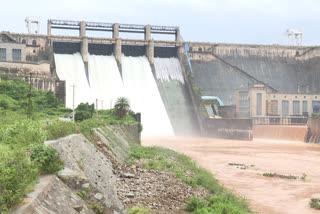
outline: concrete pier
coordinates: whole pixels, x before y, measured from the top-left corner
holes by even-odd
[[[149,40],[146,50],[146,54],[148,58],[150,64],[154,64],[154,42],[153,40]]]
[[[118,23],[114,23],[116,24],[113,24],[113,39],[115,39],[119,38],[119,29],[120,25]]]
[[[121,60],[122,48],[122,40],[119,38],[118,37],[115,41],[114,48],[114,55],[116,60],[119,66],[121,64]]]
[[[151,40],[151,26],[150,25],[146,25],[145,28],[145,40],[148,40],[146,41]]]
[[[79,34],[80,32],[79,36],[81,37],[85,37],[86,35],[86,22],[85,21],[81,21],[80,24],[80,30]]]
[[[180,61],[182,61],[184,59],[186,50],[185,51],[185,46],[184,45],[180,45],[179,47],[178,45],[177,51],[177,55]]]
[[[47,35],[50,36],[51,36],[51,22],[48,22],[47,25]]]
[[[180,29],[178,28],[175,33],[175,41],[180,42],[181,40],[181,38]]]

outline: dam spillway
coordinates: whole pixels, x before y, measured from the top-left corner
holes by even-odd
[[[125,97],[126,93],[115,58],[112,56],[103,56],[89,55],[88,68],[90,84],[92,90],[92,94],[98,101],[98,108],[108,109],[112,108],[116,101],[118,97]]]
[[[122,70],[123,82],[126,89],[128,97],[131,103],[132,110],[138,109],[142,114],[142,122],[145,131],[145,135],[150,136],[170,136],[174,135],[173,129],[161,97],[159,92],[157,86],[156,82],[152,73],[150,65],[146,57],[132,57],[122,56]]]
[[[102,100],[104,109],[108,109],[112,108],[117,98],[123,96],[128,98],[133,111],[142,113],[143,136],[170,136],[174,135],[173,129],[158,89],[157,84],[153,76],[150,65],[146,57],[122,57],[122,79],[114,56],[101,56],[89,55],[87,74],[80,53],[74,54],[55,54],[56,71],[60,79],[66,81],[66,106],[72,109],[73,103],[73,85],[75,85],[75,108],[78,104],[87,102],[91,104],[96,102],[97,98],[100,110],[102,107],[100,103]]]
[[[158,58],[158,57],[154,59],[154,65],[155,75],[160,93],[163,101],[167,110],[169,117],[173,127],[176,134],[180,136],[189,136],[196,135],[198,131],[197,119],[193,110],[194,108],[190,98],[190,94],[188,93],[187,86],[184,79],[183,72],[179,59],[173,57],[169,58]]]
[[[82,60],[80,53],[74,54],[55,54],[54,57],[55,57],[56,71],[59,78],[66,81],[66,107],[73,108],[73,103],[75,108],[76,108],[78,104],[86,102],[91,103],[95,103],[95,96],[92,96],[92,89],[90,88],[88,79],[86,73],[84,64]],[[74,104],[73,102],[73,93],[75,94]]]

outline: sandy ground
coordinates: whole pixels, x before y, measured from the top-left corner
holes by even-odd
[[[320,196],[320,145],[308,144],[300,142],[270,140],[256,139],[253,141],[241,141],[217,139],[191,138],[160,138],[152,139],[143,139],[142,144],[146,146],[156,145],[169,148],[186,154],[194,159],[201,166],[211,171],[222,184],[248,199],[250,205],[255,212],[271,214],[272,213],[288,213],[297,214],[320,213],[320,212],[309,208],[309,202],[311,197]],[[278,173],[280,174],[301,176],[303,173],[307,173],[307,180],[290,180],[278,178],[270,178],[260,175],[265,172]],[[239,163],[251,166],[247,169],[242,169],[227,164],[229,163]]]

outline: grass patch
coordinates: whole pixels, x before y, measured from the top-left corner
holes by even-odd
[[[149,212],[146,208],[142,207],[133,207],[129,210],[128,214],[151,214],[151,212]]]
[[[205,169],[198,167],[196,163],[189,157],[183,154],[177,153],[171,150],[159,147],[145,147],[138,145],[131,145],[130,153],[130,158],[129,162],[135,162],[143,159],[143,166],[149,168],[169,172],[173,174],[184,182],[190,185],[195,186],[200,186],[208,190],[212,193],[227,201],[239,210],[241,210],[245,213],[249,213],[251,212],[246,201],[242,198],[237,196],[230,191],[221,186],[211,173]],[[193,199],[189,206],[193,206],[198,203],[204,203],[197,201],[197,199]]]
[[[310,207],[317,210],[320,210],[320,198],[312,198],[310,201]]]
[[[284,179],[290,179],[294,180],[295,179],[299,179],[299,178],[298,176],[290,175],[285,175],[274,173],[263,173],[262,175],[266,177],[276,177]]]
[[[194,197],[190,198],[187,202],[186,211],[192,212],[194,214],[241,214],[245,214],[249,213],[249,211],[241,209],[237,204],[234,204],[233,199],[229,197],[219,196],[215,195],[211,197],[210,198],[208,203],[207,201]]]
[[[76,133],[76,127],[75,123],[71,122],[61,121],[57,120],[50,123],[45,128],[45,129],[47,133],[47,139],[49,140],[53,140],[70,135],[71,134]]]

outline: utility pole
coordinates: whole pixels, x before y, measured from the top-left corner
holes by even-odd
[[[75,85],[74,84],[72,85],[73,89],[73,119],[72,117],[73,121],[74,123],[75,121],[75,106],[74,108],[75,100]]]
[[[98,119],[98,99],[96,99],[96,119]]]
[[[32,73],[30,73],[29,80],[29,87],[28,102],[27,117],[30,119],[31,118],[32,110],[31,93],[32,85],[31,81],[32,79]]]

